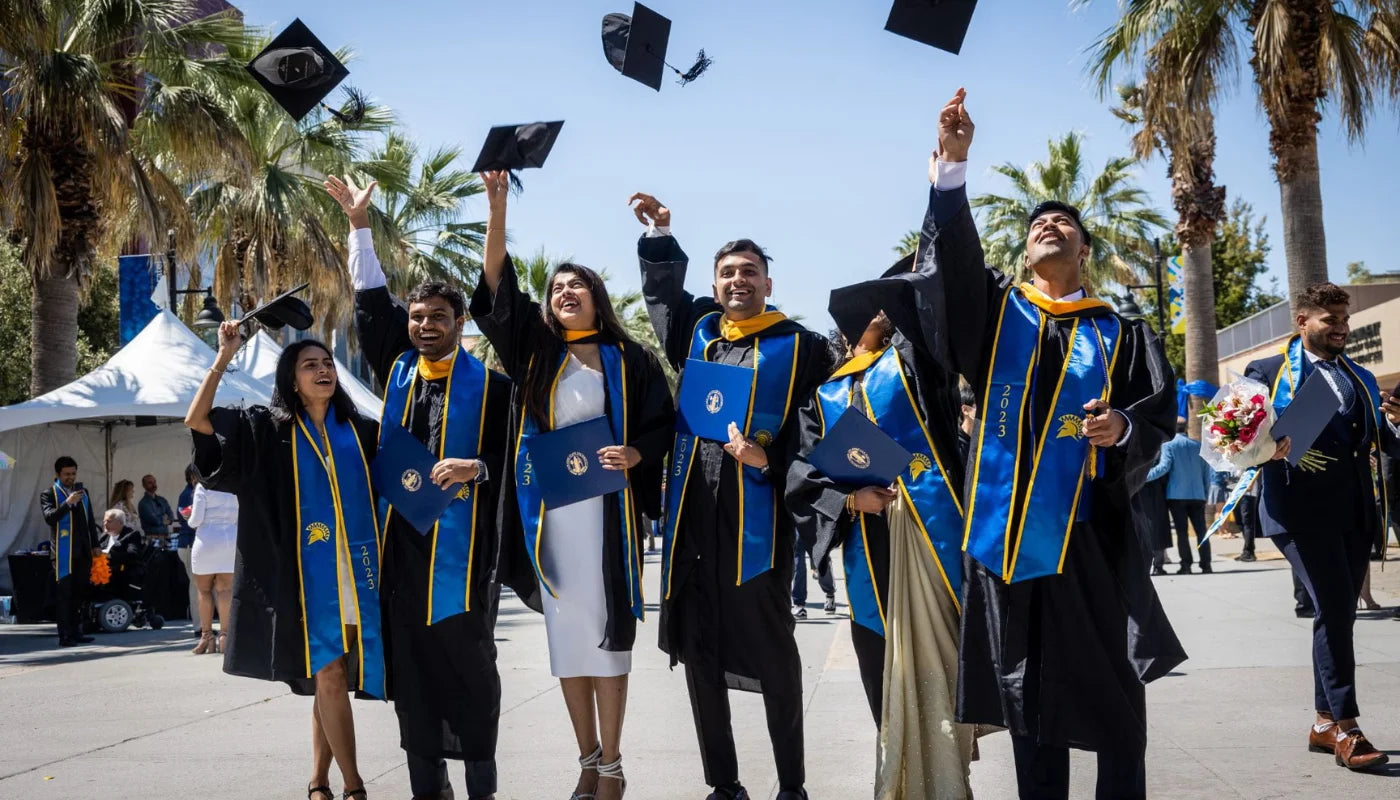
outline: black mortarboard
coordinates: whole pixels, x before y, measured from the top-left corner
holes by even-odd
[[[1083,223],[1079,209],[1072,205],[1060,201],[1050,200],[1037,204],[1031,211],[1027,219],[1028,225],[1041,215],[1053,211],[1059,211],[1067,214],[1072,217],[1081,232],[1085,245],[1092,246],[1092,236]]]
[[[295,120],[299,121],[326,97],[349,73],[335,55],[297,18],[246,66],[247,70]]]
[[[885,30],[955,54],[959,53],[976,4],[976,0],[895,0],[885,26]]]
[[[921,277],[914,270],[916,254],[910,253],[900,259],[879,278],[831,290],[828,309],[840,332],[853,347],[872,321],[883,310],[895,329],[911,339],[920,335],[921,326],[917,314],[907,314],[913,304],[915,285],[912,281]]]
[[[680,75],[679,84],[684,85],[699,77],[712,63],[701,49],[693,66],[684,72],[665,62],[671,23],[669,19],[639,3],[635,3],[632,16],[619,13],[608,14],[602,20],[602,38],[605,56],[612,66],[624,75],[659,91],[665,67]]]
[[[564,121],[540,122],[526,124],[498,126],[491,128],[472,170],[474,172],[523,169],[542,167],[554,144],[564,123]]]
[[[308,282],[283,293],[259,306],[243,316],[239,321],[240,326],[252,320],[256,320],[266,328],[277,331],[287,325],[297,330],[306,330],[313,324],[313,318],[309,307],[302,299],[293,296],[309,287]]]

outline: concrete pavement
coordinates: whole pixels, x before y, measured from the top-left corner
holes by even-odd
[[[93,646],[57,651],[51,626],[1,626],[0,631],[0,800],[63,798],[302,798],[309,765],[309,700],[294,697],[281,685],[224,676],[215,657],[189,655],[188,627],[101,636]],[[1261,561],[1247,565],[1230,560],[1239,540],[1217,542],[1216,575],[1157,578],[1157,587],[1192,660],[1149,688],[1149,795],[1182,800],[1209,798],[1400,798],[1400,763],[1382,774],[1352,774],[1304,748],[1311,713],[1310,622],[1293,617],[1289,574],[1268,543],[1260,544]],[[576,774],[576,749],[556,680],[549,675],[543,620],[510,598],[503,605],[498,633],[503,694],[499,764],[502,799],[567,798]],[[875,739],[844,617],[825,617],[818,591],[797,635],[804,666],[808,788],[815,800],[857,800],[871,796]],[[631,799],[699,800],[706,795],[683,679],[656,649],[655,604],[638,634],[623,751]],[[1367,735],[1400,760],[1400,621],[1373,611],[1357,623],[1358,678]],[[392,708],[383,703],[355,703],[361,767],[373,798],[409,797]],[[731,694],[743,779],[755,797],[774,797],[777,789],[760,697]],[[1009,738],[1003,734],[984,738],[972,775],[978,798],[1015,797]],[[1381,572],[1375,564],[1373,591],[1385,606],[1400,604],[1400,565]],[[1073,797],[1092,797],[1093,755],[1075,753]],[[649,597],[656,597],[655,555],[648,558]]]

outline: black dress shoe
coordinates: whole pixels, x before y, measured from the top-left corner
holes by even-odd
[[[93,637],[85,635],[79,635],[72,638],[72,642],[79,644],[87,644],[96,641]]]
[[[1203,574],[1212,574],[1212,569],[1210,564],[1201,564],[1200,567],[1200,572]]]
[[[780,792],[777,796],[776,800],[808,800],[808,795],[804,789],[802,790],[785,790]]]
[[[1256,562],[1256,557],[1253,553],[1247,552],[1243,552],[1235,559],[1241,562]]]
[[[1192,574],[1191,564],[1182,564],[1178,569],[1175,574],[1182,575]]]
[[[742,785],[739,785],[734,788],[718,787],[708,796],[706,800],[750,800],[750,796]]]
[[[1295,616],[1298,618],[1313,618],[1315,615],[1315,611],[1311,609],[1299,608],[1295,607]]]
[[[62,648],[67,647],[71,647],[76,646],[76,642],[70,638],[62,637],[58,641],[58,646]]]
[[[1153,567],[1151,574],[1154,576],[1164,576],[1169,574],[1164,568],[1159,566],[1160,567]]]

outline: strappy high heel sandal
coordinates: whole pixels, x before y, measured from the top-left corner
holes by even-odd
[[[319,800],[313,796],[319,794],[323,794],[327,800],[335,800],[333,792],[329,786],[313,786],[308,783],[307,792],[307,796],[308,800]]]
[[[227,646],[227,632],[221,629],[217,636],[215,652],[220,653],[225,653]]]
[[[601,744],[598,744],[592,753],[587,756],[582,756],[577,759],[582,771],[592,770],[598,773],[602,754],[602,749]],[[575,792],[570,795],[570,800],[596,800],[596,794],[592,793],[583,793]]]
[[[596,768],[600,779],[609,778],[620,781],[619,798],[624,797],[627,785],[627,781],[623,773],[621,755],[613,762],[605,764],[601,763]]]
[[[195,655],[201,655],[212,651],[216,647],[213,631],[202,631],[200,635],[200,639],[198,643],[190,652]]]
[[[367,800],[367,791],[364,787],[354,790],[347,790],[341,795],[342,800],[363,800]]]

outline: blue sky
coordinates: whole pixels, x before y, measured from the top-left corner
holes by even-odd
[[[893,263],[895,241],[920,221],[926,201],[928,153],[936,143],[936,112],[958,86],[965,86],[977,131],[968,188],[975,193],[1006,188],[987,167],[1043,159],[1047,140],[1071,130],[1083,132],[1092,168],[1127,150],[1127,133],[1088,82],[1084,51],[1113,20],[1117,3],[1101,0],[1088,10],[1071,11],[1063,0],[982,0],[959,57],[883,32],[888,5],[880,0],[653,0],[651,7],[673,19],[669,61],[684,69],[701,46],[715,61],[708,74],[685,88],[667,80],[660,94],[618,75],[602,57],[600,19],[608,12],[630,13],[631,0],[403,0],[399,2],[246,0],[238,3],[249,23],[278,30],[298,15],[331,47],[350,46],[358,53],[349,82],[392,108],[412,136],[426,147],[460,143],[469,167],[490,125],[560,119],[567,122],[545,169],[522,172],[526,192],[512,200],[509,224],[516,254],[539,249],[609,271],[619,290],[638,286],[634,242],[641,229],[624,202],[633,190],[654,193],[673,209],[675,233],[694,261],[688,287],[707,294],[712,253],[728,239],[751,237],[772,251],[775,301],[820,331],[828,327],[827,294],[833,287],[872,276]],[[1394,109],[1384,109],[1372,121],[1364,144],[1349,145],[1334,115],[1325,116],[1319,141],[1330,273],[1340,281],[1348,261],[1365,260],[1372,271],[1400,270],[1400,260],[1383,246],[1394,223],[1391,189],[1400,170],[1400,130]],[[1278,193],[1267,149],[1267,124],[1255,100],[1247,63],[1218,114],[1217,180],[1268,218],[1271,275],[1286,287]],[[1141,181],[1172,220],[1164,163],[1157,159],[1140,168]],[[474,219],[485,217],[484,200],[467,209]]]

